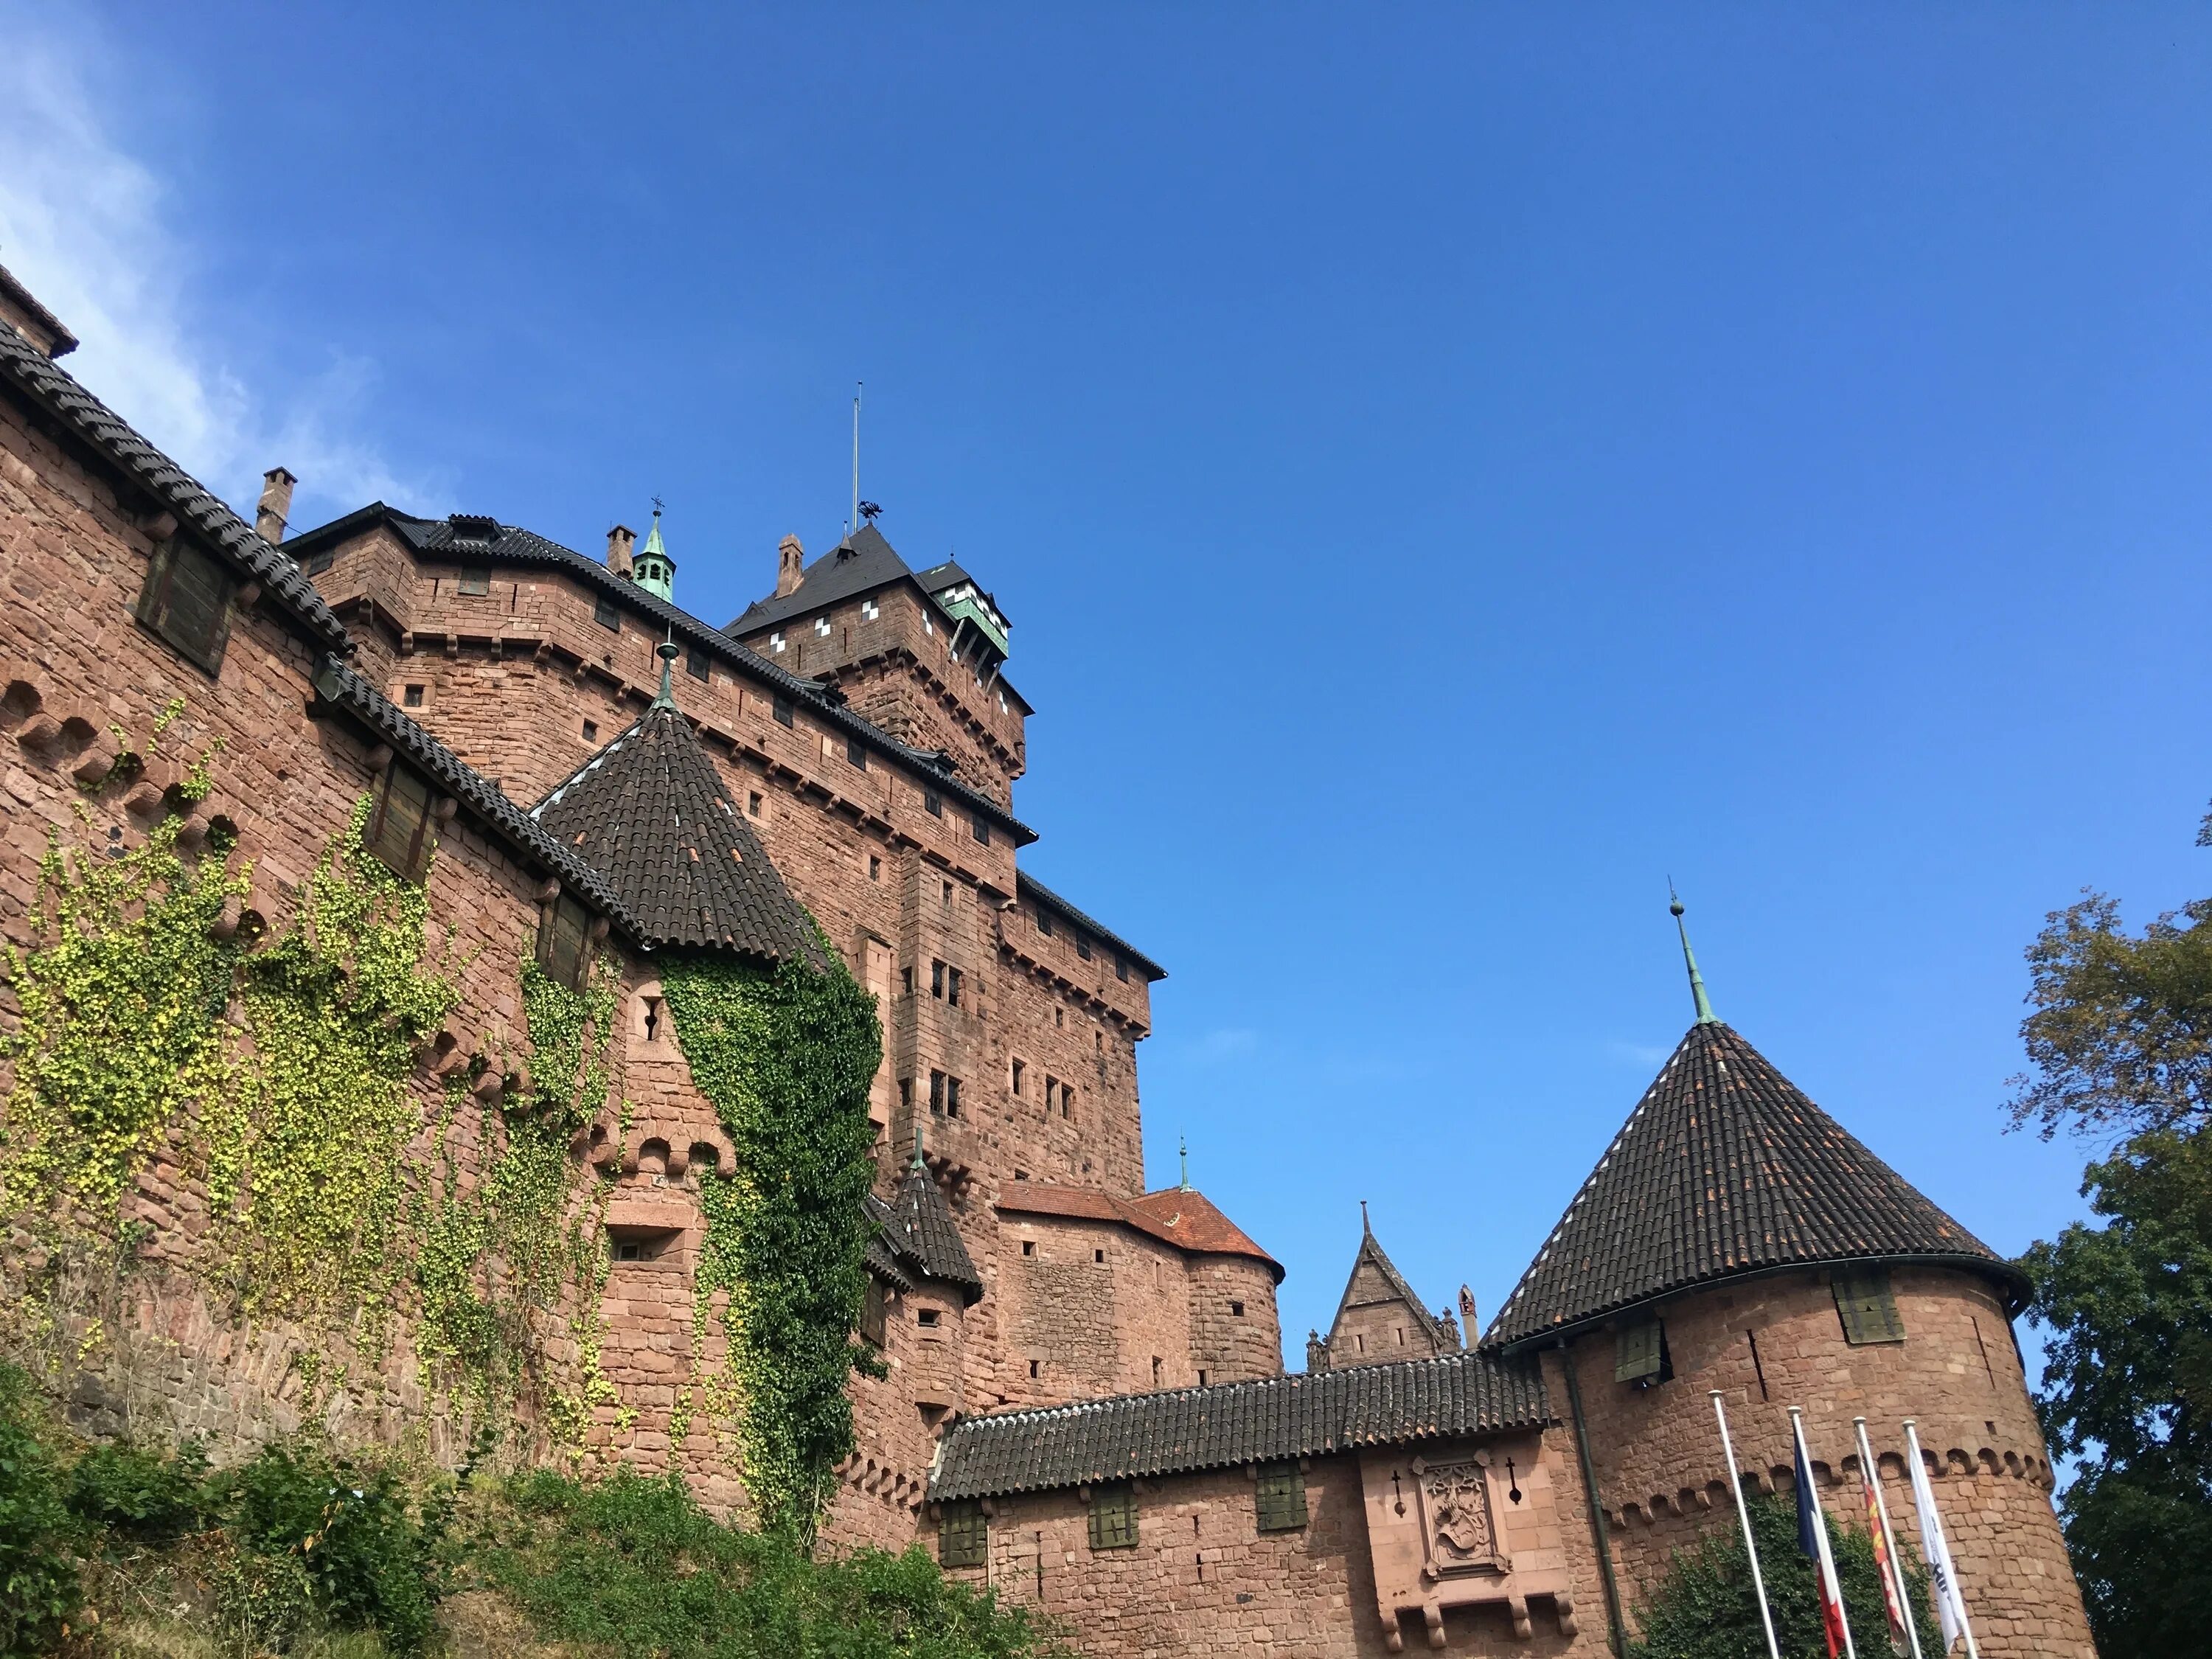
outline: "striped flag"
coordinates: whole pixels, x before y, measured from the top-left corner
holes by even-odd
[[[1899,1659],[1908,1655],[1918,1659],[1917,1637],[1905,1610],[1904,1592],[1894,1541],[1880,1487],[1879,1465],[1872,1452],[1863,1417],[1854,1419],[1860,1460],[1863,1498],[1869,1533],[1883,1590],[1891,1652]]]
[[[1840,1588],[1824,1516],[1815,1492],[1810,1462],[1803,1434],[1801,1408],[1790,1407],[1795,1439],[1795,1481],[1801,1550],[1814,1562],[1829,1659],[1856,1659],[1856,1652],[1844,1614]]]

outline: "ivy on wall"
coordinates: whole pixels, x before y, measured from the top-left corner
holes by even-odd
[[[697,1383],[706,1409],[735,1416],[747,1489],[763,1527],[810,1539],[826,1501],[830,1474],[854,1446],[848,1381],[860,1355],[853,1336],[866,1285],[861,1256],[869,1225],[861,1204],[873,1177],[867,1095],[882,1053],[875,1006],[824,942],[826,972],[792,961],[770,968],[721,957],[671,960],[662,969],[666,1004],[693,1080],[715,1109],[735,1149],[730,1177],[699,1182],[707,1231],[693,1285],[702,1318],[720,1294],[729,1350],[726,1373]]]

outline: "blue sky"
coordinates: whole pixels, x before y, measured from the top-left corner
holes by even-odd
[[[1038,708],[1017,810],[1042,833],[1028,867],[1170,966],[1141,1062],[1154,1182],[1188,1134],[1194,1180],[1284,1261],[1287,1346],[1331,1316],[1368,1198],[1386,1247],[1438,1305],[1465,1279],[1491,1313],[1690,1018],[1665,893],[1677,881],[1718,1009],[1816,1098],[1992,1245],[2013,1252],[2076,1217],[2082,1146],[2002,1134],[2031,935],[2085,884],[2120,894],[2136,921],[2212,886],[2192,833],[2206,804],[2212,255],[2212,13],[2150,7],[1340,8],[238,8],[0,5],[0,254],[86,337],[72,368],[237,502],[276,461],[301,473],[301,524],[382,497],[417,512],[483,511],[587,549],[662,495],[682,602],[720,622],[770,586],[781,535],[828,546],[845,514],[850,386],[868,382],[864,489],[916,567],[957,552],[1014,619],[1013,680]]]

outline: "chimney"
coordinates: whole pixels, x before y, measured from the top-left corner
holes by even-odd
[[[632,574],[633,561],[631,550],[636,539],[635,532],[618,525],[609,531],[605,562],[609,569],[617,575],[628,577]]]
[[[259,500],[255,523],[256,531],[264,540],[275,545],[284,538],[296,477],[281,465],[264,473],[264,486]]]
[[[803,546],[799,538],[795,534],[784,537],[779,547],[779,569],[775,594],[778,598],[786,597],[796,590],[803,580]]]

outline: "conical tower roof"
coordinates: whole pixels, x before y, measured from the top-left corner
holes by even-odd
[[[1986,1272],[2016,1304],[2027,1289],[2018,1272],[1902,1178],[1797,1088],[1731,1026],[1707,1017],[1692,1026],[1594,1170],[1499,1312],[1484,1340],[1510,1346],[1556,1334],[1637,1304],[1694,1285],[1787,1267],[1857,1261],[1941,1262]]]
[[[921,1156],[918,1129],[915,1152],[892,1204],[879,1206],[884,1236],[897,1258],[925,1276],[961,1286],[965,1304],[972,1304],[981,1297],[982,1285],[945,1196]],[[878,1213],[878,1200],[871,1200],[872,1213]]]
[[[665,672],[662,695],[639,721],[616,738],[531,810],[532,817],[602,875],[636,919],[649,948],[727,949],[758,957],[826,965],[813,925],[773,866],[687,720],[670,700]]]

